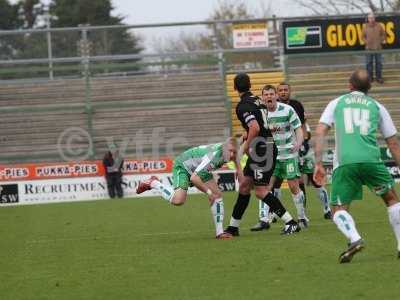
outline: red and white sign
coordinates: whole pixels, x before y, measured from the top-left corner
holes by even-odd
[[[247,24],[237,24],[233,25],[233,40],[234,48],[260,48],[269,46],[268,36],[268,32],[267,23],[251,23]]]
[[[108,199],[108,194],[104,168],[101,160],[95,161],[53,163],[32,163],[12,165],[0,165],[0,206],[19,205],[83,201]],[[156,191],[151,190],[137,196],[136,189],[139,181],[146,179],[151,175],[156,175],[163,182],[172,185],[172,174],[173,160],[169,158],[163,158],[152,160],[139,160],[125,159],[123,167],[123,182],[124,198],[151,196],[160,196]],[[215,178],[220,186],[221,190],[233,190],[237,188],[232,170],[222,170],[215,173]],[[192,186],[188,192],[193,193],[200,192]]]
[[[0,165],[0,181],[34,180],[69,178],[85,177],[104,176],[105,173],[102,161],[98,160],[96,161],[70,162],[62,163],[47,163],[7,165]],[[167,159],[149,160],[136,160],[128,159],[124,161],[123,170],[123,175],[136,174],[147,174],[171,172],[173,163],[172,159],[166,158]]]

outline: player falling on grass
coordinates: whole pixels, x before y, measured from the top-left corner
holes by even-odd
[[[273,136],[274,141],[278,149],[278,154],[276,164],[274,169],[273,176],[282,180],[286,179],[297,211],[299,225],[304,228],[308,227],[308,220],[305,213],[304,199],[304,195],[302,191],[299,187],[299,179],[300,177],[298,152],[303,142],[303,129],[299,118],[294,109],[288,105],[277,101],[276,88],[271,85],[266,85],[262,91],[262,98],[268,110],[267,119],[269,128]]]
[[[187,193],[189,186],[194,186],[207,195],[211,206],[211,210],[216,229],[216,239],[229,239],[233,236],[228,233],[224,233],[223,225],[224,209],[222,194],[211,172],[218,169],[229,161],[236,161],[236,141],[231,137],[227,142],[200,146],[189,149],[177,156],[173,165],[173,186],[161,182],[157,177],[153,176],[147,180],[140,182],[137,189],[137,195],[151,189],[157,190],[165,200],[174,205],[178,206],[184,204],[187,198]]]
[[[369,81],[368,74],[365,70],[356,70],[351,76],[349,82],[351,93],[343,95],[329,103],[322,115],[316,130],[316,140],[315,149],[316,165],[314,175],[314,180],[321,185],[325,182],[326,175],[322,163],[322,153],[324,149],[323,141],[331,127],[335,126],[335,145],[334,168],[332,180],[331,201],[333,216],[333,221],[349,241],[348,247],[339,257],[339,263],[345,263],[350,262],[355,254],[363,249],[364,244],[352,217],[348,212],[350,204],[354,200],[362,198],[362,186],[366,185],[382,198],[387,207],[389,219],[397,239],[398,255],[400,259],[400,204],[394,188],[394,181],[381,159],[380,149],[377,140],[377,132],[379,128],[397,164],[400,165],[400,146],[396,136],[397,131],[389,114],[385,107],[367,94],[371,86]]]
[[[225,231],[235,236],[239,236],[239,228],[242,217],[249,203],[251,190],[254,186],[256,198],[266,203],[270,210],[283,220],[285,225],[281,233],[288,235],[300,231],[300,228],[296,222],[282,204],[271,192],[267,185],[272,175],[274,165],[276,156],[276,147],[274,147],[269,129],[268,129],[266,117],[267,111],[260,98],[253,95],[250,90],[251,84],[249,76],[244,73],[238,73],[234,79],[234,87],[240,97],[240,101],[236,107],[236,114],[243,128],[247,132],[247,137],[241,147],[242,152],[247,154],[248,158],[242,174],[238,168],[239,190],[238,197],[234,207],[229,225]]]

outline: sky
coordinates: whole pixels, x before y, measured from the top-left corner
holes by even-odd
[[[218,0],[111,0],[115,8],[115,13],[126,17],[125,22],[129,24],[166,22],[187,21],[199,21],[207,19],[215,8],[218,7]],[[245,3],[253,11],[263,7],[268,8],[270,7],[277,16],[295,16],[304,13],[303,9],[297,5],[295,0],[246,0]]]
[[[179,22],[202,21],[207,19],[218,6],[220,0],[112,0],[113,6],[115,7],[114,14],[125,17],[124,22],[128,24],[143,24],[160,23]],[[175,37],[180,34],[191,33],[205,30],[204,26],[193,26],[189,27],[176,27],[160,28],[153,30],[149,29],[141,30],[135,30],[140,36],[143,43],[147,49],[151,52],[157,48],[157,44],[160,44],[171,37]],[[299,16],[304,15],[305,10],[297,5],[295,0],[244,0],[250,12],[257,12],[257,10],[264,9],[278,16]]]
[[[113,14],[124,17],[124,23],[130,25],[160,23],[180,22],[201,21],[206,20],[218,6],[220,0],[111,0],[114,8]],[[189,27],[169,27],[153,29],[135,29],[135,33],[140,36],[141,42],[148,52],[157,51],[157,46],[166,40],[184,34],[205,31],[205,26],[193,26]],[[301,16],[305,14],[305,9],[296,4],[297,0],[243,0],[246,4],[250,12],[256,15],[258,10],[265,10],[280,17],[287,16]],[[42,3],[48,4],[51,0],[41,0]],[[11,0],[10,2],[17,2],[17,0]]]
[[[113,14],[121,15],[125,17],[124,21],[128,24],[159,23],[163,22],[200,21],[207,19],[221,0],[111,0],[115,9]],[[260,8],[271,8],[273,13],[279,16],[300,16],[304,14],[305,10],[298,5],[296,0],[243,0],[252,12]],[[42,3],[48,4],[51,0],[41,0]],[[11,3],[15,3],[19,0],[10,0]],[[236,1],[242,2],[241,0]],[[230,1],[235,2],[235,0]]]

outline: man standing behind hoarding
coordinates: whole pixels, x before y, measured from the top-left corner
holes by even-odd
[[[382,44],[385,44],[386,40],[386,34],[384,29],[382,25],[375,21],[375,17],[373,13],[369,13],[367,17],[367,22],[363,28],[362,34],[362,38],[365,43],[365,49],[368,51],[378,51],[382,50]],[[375,59],[375,67],[376,81],[381,84],[384,82],[382,76],[382,54],[377,52],[375,53],[370,53],[366,54],[366,68],[368,72],[369,78],[371,82],[374,80],[373,71],[373,65]]]
[[[122,179],[122,169],[124,161],[118,150],[115,145],[112,145],[105,155],[103,159],[103,164],[105,171],[105,176],[107,184],[108,193],[110,198],[115,198],[116,194],[118,198],[123,198]]]

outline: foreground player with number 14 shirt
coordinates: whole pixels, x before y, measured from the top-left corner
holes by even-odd
[[[398,245],[398,255],[400,259],[400,204],[394,188],[394,182],[381,159],[379,145],[377,141],[377,132],[379,128],[397,164],[400,165],[400,146],[396,137],[397,131],[389,114],[385,107],[366,94],[371,87],[367,72],[363,70],[356,70],[351,76],[349,82],[351,93],[343,95],[329,103],[322,115],[316,131],[316,141],[315,149],[316,165],[314,175],[314,180],[321,185],[325,182],[325,171],[322,164],[322,155],[324,139],[331,127],[335,126],[335,144],[334,169],[332,178],[331,203],[333,210],[333,221],[349,241],[348,247],[339,257],[339,263],[349,263],[355,254],[364,248],[364,244],[352,217],[348,212],[350,204],[354,200],[362,198],[362,185],[366,185],[382,198],[387,208],[389,219],[396,237]]]

